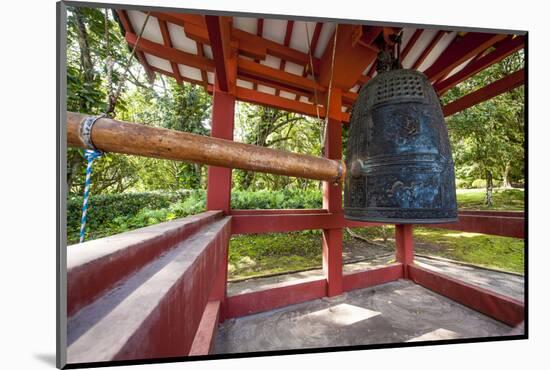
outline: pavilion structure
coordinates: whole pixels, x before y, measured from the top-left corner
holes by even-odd
[[[517,300],[423,268],[414,263],[413,225],[396,225],[396,262],[386,266],[345,274],[342,267],[343,227],[369,227],[376,224],[345,220],[342,214],[342,186],[323,182],[323,209],[277,210],[240,210],[231,208],[231,169],[210,166],[208,170],[207,213],[73,246],[68,251],[68,306],[69,328],[68,362],[73,363],[210,354],[217,325],[225,320],[324,297],[338,296],[344,292],[400,279],[408,279],[511,326],[524,322],[524,303]],[[178,81],[201,85],[213,96],[211,136],[233,141],[235,101],[242,101],[327,119],[326,157],[337,160],[342,159],[342,128],[349,123],[351,109],[361,87],[376,75],[377,40],[402,32],[401,59],[404,67],[422,71],[432,83],[437,93],[442,96],[454,86],[525,47],[526,35],[488,32],[458,32],[453,30],[340,23],[294,19],[276,19],[151,11],[140,38],[140,32],[147,17],[147,11],[117,9],[116,13],[125,33],[125,39],[148,74],[161,73]],[[287,284],[276,288],[231,296],[226,295],[228,243],[231,235],[306,230],[323,229],[322,249],[324,278]],[[457,223],[437,225],[433,227],[520,238],[525,238],[524,212],[490,212],[462,211]],[[443,106],[444,115],[448,116],[522,85],[525,79],[525,70],[520,70]]]

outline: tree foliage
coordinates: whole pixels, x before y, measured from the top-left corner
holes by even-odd
[[[487,202],[491,201],[492,186],[497,184],[510,187],[513,182],[518,183],[523,182],[524,176],[524,88],[522,86],[513,90],[453,115],[447,120],[454,157],[457,178],[470,183],[476,179],[484,179],[487,187]],[[521,51],[512,55],[451,89],[444,98],[445,102],[451,101],[489,84],[510,74],[523,67],[524,61],[523,53]]]
[[[121,28],[110,10],[74,7],[68,10],[67,75],[67,110],[96,115],[105,112],[127,69],[127,74],[121,86],[121,96],[116,100],[115,111],[117,119],[205,135],[209,135],[211,98],[199,87],[188,84],[178,84],[171,79],[167,81],[158,74],[154,80],[150,80],[134,57],[130,58],[131,53],[123,37]],[[205,168],[196,165],[178,162],[107,153],[94,163],[92,178],[92,194],[118,193],[126,191],[167,190],[204,187]],[[81,151],[70,147],[68,151],[67,170],[67,182],[69,193],[78,194],[83,191],[86,164]]]

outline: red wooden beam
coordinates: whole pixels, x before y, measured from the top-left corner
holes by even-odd
[[[366,46],[359,42],[354,43],[358,33],[363,28],[359,25],[339,24],[325,50],[321,59],[320,68],[319,83],[324,86],[328,86],[331,78],[334,86],[346,91],[353,87],[358,79],[365,69],[377,56],[378,49],[372,46]],[[335,38],[336,42],[334,64],[332,60]]]
[[[308,54],[299,51],[270,40],[265,39],[259,36],[236,28],[231,28],[231,39],[236,41],[240,53],[256,58],[264,59],[266,53],[270,55],[296,63],[304,66],[310,63]],[[179,13],[167,13],[154,12],[150,13],[157,18],[179,25],[184,28],[187,37],[204,44],[212,45],[209,39],[207,26],[205,20],[205,16]],[[318,74],[319,59],[314,57],[314,69]]]
[[[268,86],[276,89],[285,90],[291,93],[308,97],[309,98],[313,96],[312,92],[306,89],[299,88],[282,82],[272,80],[267,77],[256,75],[251,74],[242,70],[238,74],[239,79],[251,82],[254,84],[260,84]]]
[[[148,63],[144,54],[141,50],[136,50],[135,54],[140,63],[143,67],[150,81],[154,80],[154,73],[151,67]],[[127,34],[129,32],[135,34],[134,29],[130,21],[126,11],[121,9],[117,9],[116,11]]]
[[[418,57],[411,68],[415,70],[418,69],[423,62],[440,40],[445,34],[445,31],[438,31],[430,42]]]
[[[180,64],[188,65],[199,69],[204,68],[210,71],[214,71],[215,67],[214,61],[204,57],[182,51],[178,49],[166,47],[162,44],[157,43],[141,37],[137,49],[152,55]],[[128,43],[133,46],[137,40],[137,35],[127,31],[125,37]]]
[[[221,305],[221,301],[211,301],[206,306],[189,352],[189,356],[203,356],[211,353],[214,345],[220,315]]]
[[[343,246],[343,233],[342,188],[341,184],[332,184],[327,182],[323,182],[323,207],[336,216],[341,224],[338,228],[323,228],[323,268],[327,282],[327,296],[333,296],[341,294],[343,290],[342,254]],[[342,156],[342,125],[341,118],[342,96],[340,88],[333,88],[329,97],[330,109],[327,122],[324,153],[327,158],[335,160],[341,160]]]
[[[313,281],[294,283],[282,283],[268,289],[254,292],[241,294],[227,297],[225,306],[223,310],[223,320],[272,310],[278,308],[307,301],[324,297],[326,292],[326,279],[319,279]]]
[[[360,41],[361,42],[366,46],[372,45],[376,38],[382,33],[383,29],[382,27],[372,26],[369,27],[363,26],[364,31],[361,36]]]
[[[101,239],[94,240],[68,248],[67,273],[67,314],[70,316],[109,290],[119,281],[123,280],[170,248],[185,239],[205,225],[214,221],[222,215],[218,212],[208,212],[190,218],[175,220],[170,223],[163,223],[144,229],[139,229]]]
[[[522,213],[515,215],[504,215],[493,212],[485,212],[472,211],[468,212],[460,212],[459,217],[459,221],[454,223],[443,224],[425,225],[425,227],[438,228],[485,234],[519,238],[525,238],[525,219]]]
[[[232,230],[233,234],[266,233],[321,229],[340,228],[343,226],[343,217],[339,214],[327,213],[326,211],[315,213],[308,212],[287,214],[269,214],[269,213],[258,215],[234,213],[232,220]]]
[[[440,82],[447,78],[447,76],[453,71],[450,71],[443,74],[434,82],[432,82],[432,85],[436,85],[435,84]],[[453,39],[445,49],[440,55],[444,53],[452,46],[455,41],[461,37],[459,33],[457,33]],[[477,54],[470,62],[480,56],[484,51],[481,51],[483,52]]]
[[[288,47],[290,44],[294,23],[294,21],[292,20],[288,20],[284,38],[283,45]],[[282,59],[281,59],[279,67],[280,70],[284,71],[286,63],[286,60]],[[275,95],[279,95],[279,89],[277,89],[276,88]]]
[[[515,326],[524,321],[525,311],[524,304],[517,300],[482,288],[429,270],[415,265],[408,265],[408,272],[411,280],[437,293],[445,296],[459,303],[505,323],[511,326]]]
[[[403,265],[400,263],[394,263],[390,265],[382,267],[372,268],[364,271],[348,273],[343,275],[343,290],[348,291],[357,289],[361,289],[377,285],[393,281],[403,278]]]
[[[206,70],[201,68],[200,70],[201,72],[201,77],[203,82],[203,86],[207,91],[209,82],[208,83],[208,78]],[[205,57],[203,44],[200,42],[196,42],[197,51],[197,55],[199,55],[201,57]]]
[[[309,55],[278,43],[258,36],[236,28],[233,28],[232,35],[238,43],[241,53],[245,47],[251,48],[253,47],[259,50],[265,50],[265,53],[303,66],[309,65]],[[318,58],[313,57],[314,70],[318,74],[319,62],[320,62]]]
[[[405,47],[401,53],[400,58],[401,56],[401,60],[404,60],[411,50],[416,43],[418,39],[421,35],[423,31],[422,29],[417,29],[413,34]]]
[[[525,212],[521,211],[490,211],[468,210],[460,210],[459,212],[459,216],[463,215],[484,216],[501,217],[524,218],[525,216]]]
[[[249,209],[232,209],[230,214],[234,216],[245,215],[263,216],[282,215],[311,214],[328,214],[328,211],[325,209]]]
[[[315,53],[322,28],[324,24],[321,22],[317,22],[315,26],[313,34],[309,46],[310,50],[308,52],[308,56],[310,52],[313,59],[315,59]],[[303,77],[307,77],[311,73],[314,80],[316,80],[315,72],[313,74],[313,67],[309,61],[304,68],[302,75]],[[296,95],[295,101],[297,101],[300,99],[300,95]],[[319,102],[312,101],[314,104]],[[319,97],[316,98],[319,100]]]
[[[508,35],[502,34],[496,34],[471,32],[462,38],[456,38],[454,41],[436,61],[427,69],[424,72],[428,79],[433,82],[451,71],[462,63],[495,44],[495,43],[504,39]]]
[[[262,37],[263,33],[263,18],[258,18],[257,21],[257,28],[256,35],[260,37]],[[253,84],[253,90],[256,90],[257,88],[257,84],[255,81]],[[255,58],[255,62],[257,63],[261,63],[260,62],[259,58]]]
[[[150,69],[154,72],[160,73],[173,78],[176,79],[176,76],[171,72],[152,66],[150,66]],[[181,76],[181,80],[193,84],[200,84],[204,83],[200,80],[197,80],[193,79],[183,76]],[[211,93],[212,87],[214,85],[209,85],[206,87],[207,91],[207,92]]]
[[[173,47],[166,21],[160,20],[158,20],[158,21],[162,36],[164,45],[166,47],[171,48]],[[178,64],[173,61],[170,61],[174,77],[178,83],[182,83],[182,77],[179,70],[178,65]]]
[[[239,87],[237,85],[236,92],[236,96],[238,100],[256,104],[263,105],[296,113],[307,115],[315,118],[317,114],[314,105],[288,99],[273,95]],[[325,111],[323,107],[319,107],[319,113],[321,117],[324,117]],[[347,115],[343,114],[343,117],[349,121],[349,114]]]
[[[163,245],[161,240],[166,229],[177,228],[176,233],[183,231],[173,221],[133,231],[120,238],[119,242],[126,243],[133,240],[134,246],[124,252],[127,262],[134,267],[132,256],[140,246],[131,236],[141,236],[142,244],[157,243],[156,252],[160,252],[127,279],[120,276],[115,288],[74,314],[69,321],[68,336],[76,339],[66,348],[70,364],[97,361],[111,361],[182,356],[186,356],[191,348],[208,302],[209,293],[214,283],[211,277],[223,264],[230,235],[230,219],[227,217],[208,223],[190,238],[177,240],[175,244]],[[78,246],[69,249],[68,253],[76,253],[82,267],[89,268],[88,257],[117,249],[113,239],[119,236],[91,241],[97,243],[96,248],[87,248],[85,244],[79,254]],[[106,253],[107,274],[117,273],[120,268],[127,269],[118,256]],[[87,275],[88,279],[97,285],[105,279],[105,275],[95,276]],[[117,268],[109,257],[119,259]]]
[[[214,137],[233,141],[234,121],[235,97],[229,93],[219,90],[216,85],[213,96],[212,113],[212,123],[211,136]],[[221,210],[228,215],[230,208],[231,186],[231,169],[213,166],[208,166],[208,176],[206,208],[209,210]]]
[[[314,81],[307,78],[264,65],[241,57],[238,57],[238,73],[247,73],[253,76],[257,76],[264,77],[271,80],[298,88],[305,89],[311,92],[315,89],[319,92],[323,92],[327,89]]]
[[[481,88],[450,103],[444,106],[443,109],[444,116],[448,116],[466,109],[482,102],[509,91],[524,84],[525,76],[524,68],[517,71],[503,78]]]
[[[207,15],[205,17],[209,38],[214,60],[216,73],[216,80],[221,90],[225,92],[229,91],[231,86],[229,61],[231,52],[229,42],[229,31],[227,23],[223,21],[223,18],[216,16],[211,16]]]
[[[412,225],[396,225],[395,228],[396,254],[396,261],[403,264],[404,270],[403,272],[404,278],[409,278],[408,273],[407,266],[414,262],[414,249],[413,230]]]
[[[524,47],[524,36],[518,36],[520,37],[510,38],[499,43],[495,50],[474,60],[461,70],[450,77],[442,81],[435,84],[434,87],[439,95],[443,94],[451,88],[486,68],[502,60],[508,56]]]

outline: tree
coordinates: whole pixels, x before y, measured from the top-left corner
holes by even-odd
[[[178,84],[172,79],[166,81],[161,75],[152,80],[143,74],[143,68],[135,58],[130,58],[130,51],[122,35],[121,29],[110,11],[98,9],[69,7],[68,14],[67,73],[68,110],[97,115],[108,110],[109,103],[113,103],[117,119],[125,120],[199,134],[208,135],[211,99],[202,88],[186,84]],[[94,163],[94,171],[92,175],[92,193],[96,194],[132,190],[147,190],[193,188],[204,186],[205,171],[202,166],[174,161],[165,161],[111,153],[107,153]],[[80,150],[68,148],[67,182],[69,193],[83,193],[86,163]],[[118,99],[113,98],[126,71]]]
[[[447,121],[452,145],[457,177],[462,178],[484,178],[486,183],[486,204],[490,206],[492,202],[492,194],[494,179],[499,179],[504,186],[510,186],[513,180],[523,180],[524,136],[524,95],[523,86],[451,116]],[[443,100],[447,102],[471,92],[514,72],[523,66],[524,60],[522,52],[518,52],[467,80],[450,90]]]
[[[237,139],[248,144],[316,155],[320,155],[320,140],[322,128],[317,120],[298,114],[272,108],[244,103],[238,103],[236,113],[236,133]],[[295,179],[287,177],[256,173],[249,171],[234,170],[235,187],[247,190],[254,190],[267,188],[276,190],[294,186],[304,189],[313,184],[312,180],[302,179]]]

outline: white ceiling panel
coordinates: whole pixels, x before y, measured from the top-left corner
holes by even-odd
[[[180,50],[196,55],[198,53],[197,49],[197,45],[195,41],[191,39],[186,36],[183,27],[167,22],[167,27],[169,32],[173,47]]]
[[[163,44],[163,40],[157,18],[150,16],[144,29],[142,37],[157,43]],[[128,10],[127,13],[134,30],[138,35],[142,28],[146,18],[146,14],[139,11]]]

